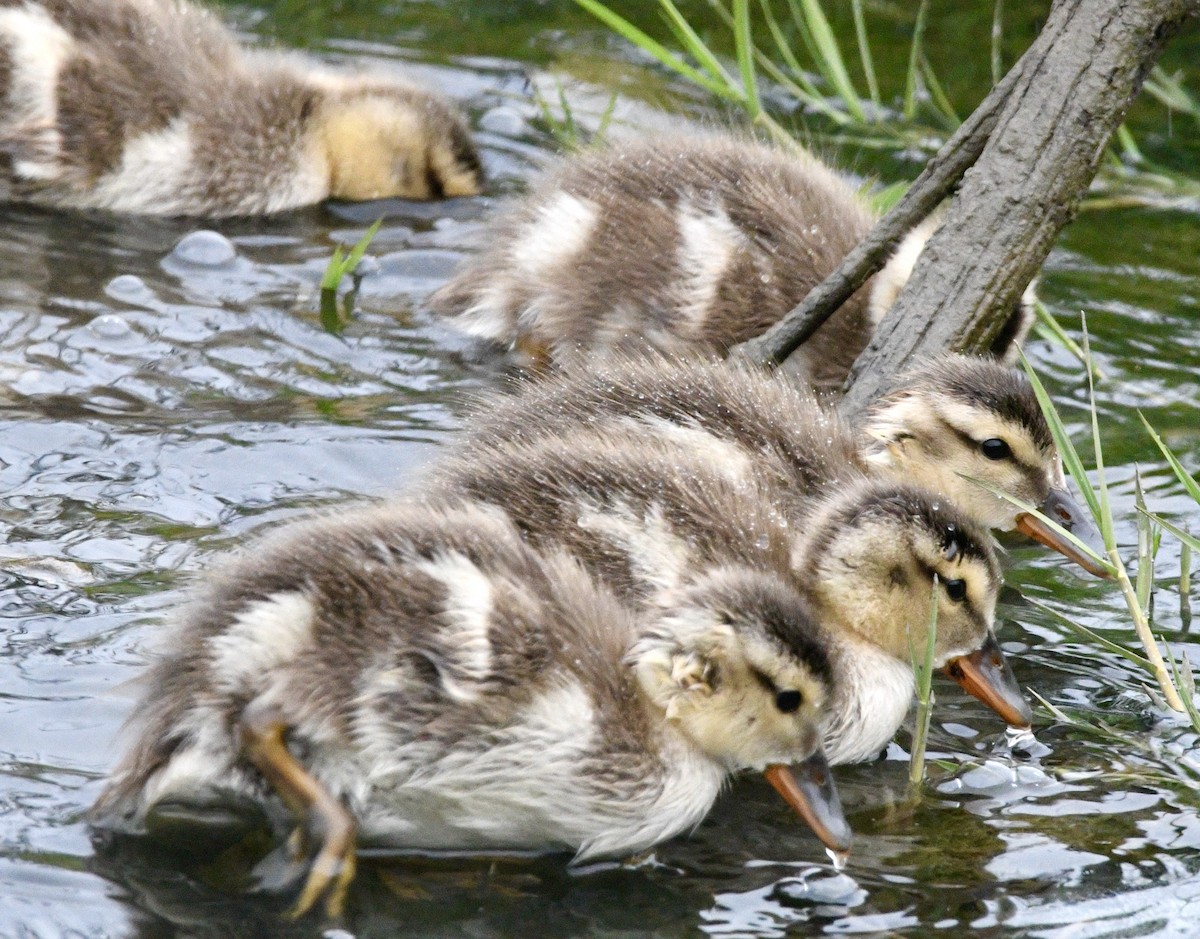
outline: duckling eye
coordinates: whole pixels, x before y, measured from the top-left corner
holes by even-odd
[[[775,703],[778,710],[783,713],[788,714],[794,713],[800,708],[802,701],[802,695],[800,691],[796,690],[785,690],[777,693],[775,697]]]
[[[1007,442],[999,438],[989,438],[980,444],[981,451],[986,458],[990,460],[998,460],[1005,459],[1011,456],[1011,449]]]
[[[966,596],[966,585],[964,579],[955,579],[951,580],[946,580],[944,584],[948,597],[955,602],[960,602],[964,600]]]

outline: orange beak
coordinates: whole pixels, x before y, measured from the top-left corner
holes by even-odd
[[[818,749],[812,756],[794,767],[798,775],[793,775],[793,769],[779,764],[768,766],[764,772],[766,779],[807,824],[826,847],[840,854],[848,852],[852,843],[852,832],[845,818],[829,766],[822,750]]]
[[[1103,558],[1106,552],[1102,537],[1083,509],[1064,488],[1052,488],[1044,501],[1039,507],[1042,514],[1058,523]],[[1016,518],[1017,530],[1040,543],[1057,551],[1077,563],[1090,573],[1108,579],[1109,574],[1075,545],[1036,517],[1027,513],[1021,513]]]
[[[1032,711],[1020,689],[1010,666],[993,634],[989,632],[987,640],[981,648],[970,654],[953,659],[947,663],[945,670],[948,675],[968,692],[995,711],[1012,727],[1027,728],[1031,725]]]

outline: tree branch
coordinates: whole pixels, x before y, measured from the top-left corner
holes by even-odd
[[[1025,60],[1021,59],[934,156],[897,204],[880,220],[864,240],[850,252],[839,266],[784,317],[764,333],[742,343],[732,351],[760,365],[767,366],[780,364],[807,339],[870,277],[884,266],[895,245],[941,203],[982,152],[1019,77]]]
[[[1200,14],[1200,0],[1058,0],[1041,34],[1022,58],[1015,83],[981,156],[967,173],[945,221],[927,245],[908,284],[851,371],[845,408],[853,413],[887,389],[894,375],[911,361],[947,350],[972,351],[986,348],[1044,260],[1060,230],[1071,220],[1097,169],[1107,145],[1169,38],[1188,18]]]

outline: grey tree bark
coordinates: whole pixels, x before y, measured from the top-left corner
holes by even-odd
[[[888,388],[896,373],[911,361],[948,350],[973,351],[988,347],[1022,292],[1042,264],[1060,230],[1070,221],[1096,172],[1107,145],[1170,37],[1191,17],[1200,16],[1200,0],[1057,0],[1039,37],[979,109],[930,164],[909,193],[827,281],[769,332],[742,346],[739,351],[762,363],[779,363],[886,259],[887,249],[962,177],[962,183],[944,222],[925,249],[908,284],[851,371],[845,408],[855,412]]]

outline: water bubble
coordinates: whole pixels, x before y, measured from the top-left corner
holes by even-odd
[[[769,549],[770,545],[770,537],[765,533],[758,536],[755,541],[755,545],[758,550],[765,551]]]
[[[118,339],[123,338],[133,332],[130,326],[122,317],[112,314],[104,314],[93,319],[88,326],[89,330],[96,336],[107,339]]]
[[[361,258],[353,272],[353,276],[358,279],[370,277],[378,276],[382,268],[380,262],[372,256],[367,255]]]
[[[192,266],[217,268],[230,265],[237,258],[237,249],[229,239],[217,232],[209,230],[201,230],[188,234],[176,244],[171,253],[173,259]]]
[[[105,288],[106,294],[114,299],[123,300],[137,300],[144,299],[150,291],[146,284],[140,277],[130,274],[122,274],[109,281]]]

